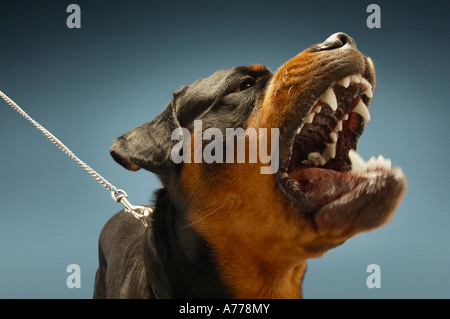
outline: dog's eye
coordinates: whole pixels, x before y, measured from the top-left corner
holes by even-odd
[[[239,89],[236,91],[241,92],[239,91],[244,91],[253,86],[257,83],[256,82],[254,78],[247,78],[239,85]]]

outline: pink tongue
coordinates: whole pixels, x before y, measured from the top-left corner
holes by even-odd
[[[349,192],[357,186],[362,180],[358,177],[348,173],[343,173],[327,169],[319,168],[302,168],[290,173],[290,177],[298,181],[301,189],[306,194],[308,194],[324,204],[336,199]]]

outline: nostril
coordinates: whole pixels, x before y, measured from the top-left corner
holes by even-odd
[[[344,33],[340,32],[332,35],[325,40],[322,44],[318,45],[317,50],[320,51],[330,50],[337,49],[345,47],[351,48],[356,48],[356,46],[355,42],[351,37]]]
[[[344,33],[340,34],[339,34],[338,38],[342,45],[343,47],[348,41],[348,35],[347,35]]]

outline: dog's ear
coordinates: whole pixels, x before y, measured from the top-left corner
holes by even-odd
[[[174,144],[179,141],[171,141],[171,135],[173,130],[180,126],[175,114],[174,101],[167,105],[164,112],[159,115],[151,121],[133,129],[122,136],[116,139],[110,149],[111,156],[120,164],[129,170],[136,171],[143,168],[157,174],[165,175],[169,173],[173,170],[176,164],[171,160],[171,150]]]

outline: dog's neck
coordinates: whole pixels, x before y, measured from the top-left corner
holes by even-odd
[[[267,264],[259,260],[255,260],[255,255],[251,254],[241,254],[233,257],[237,261],[232,265],[227,265],[229,266],[224,275],[227,279],[227,283],[233,292],[233,297],[239,299],[297,299],[302,298],[302,285],[303,279],[306,269],[306,261],[302,262],[295,266],[277,268],[277,263]]]
[[[145,253],[150,288],[155,298],[297,298],[301,297],[301,287],[307,261],[289,269],[280,269],[276,272],[267,272],[274,267],[265,268],[262,264],[252,260],[252,255],[236,249],[236,259],[229,265],[233,270],[220,268],[216,262],[211,249],[205,240],[191,227],[185,227],[188,223],[183,217],[182,208],[176,207],[170,195],[164,188],[157,192],[152,224],[146,231],[146,238]],[[229,290],[229,284],[223,282],[224,270],[228,280],[234,283],[233,287]]]
[[[145,257],[150,288],[155,298],[232,298],[231,294],[222,283],[210,249],[204,240],[191,228],[186,226],[186,222],[180,209],[176,208],[166,189],[160,189],[156,195],[155,207],[151,224],[146,231]]]

